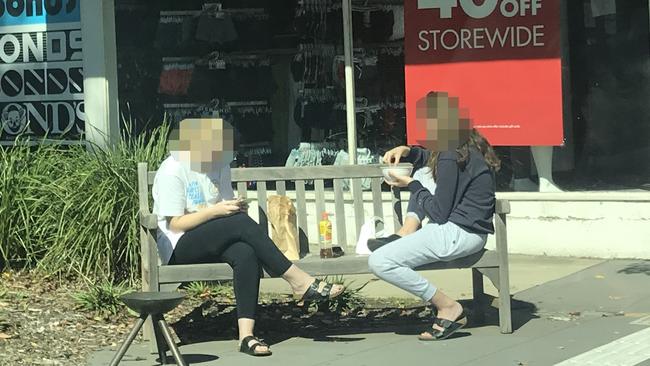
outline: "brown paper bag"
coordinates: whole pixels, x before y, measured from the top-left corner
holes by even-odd
[[[274,195],[268,198],[268,214],[272,229],[272,240],[283,254],[290,260],[295,260],[299,259],[299,244],[297,235],[296,210],[291,200],[285,196]]]

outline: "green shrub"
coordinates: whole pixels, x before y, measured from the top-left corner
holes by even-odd
[[[79,308],[87,311],[94,312],[102,316],[107,316],[116,314],[125,307],[119,297],[130,291],[126,283],[122,283],[116,285],[108,281],[105,281],[98,284],[90,285],[87,290],[74,293],[72,296],[78,304]]]
[[[61,170],[55,168],[55,155],[59,153],[56,148],[51,146],[30,147],[26,141],[19,141],[15,147],[0,147],[0,254],[5,265],[24,266],[34,265],[37,257],[46,251],[46,244],[42,242],[48,227],[55,224],[45,222],[47,227],[43,227],[41,217],[48,214],[59,199],[48,192],[43,193],[48,185],[53,184],[62,175]]]
[[[204,299],[208,298],[223,297],[231,299],[234,299],[234,292],[231,281],[225,282],[219,281],[213,282],[195,281],[197,282],[192,282],[185,286],[184,290],[189,297]]]
[[[132,282],[139,277],[137,162],[146,162],[153,166],[158,166],[166,154],[166,141],[169,129],[164,122],[161,127],[137,135],[125,134],[114,146],[104,150],[93,146],[80,145],[66,146],[54,144],[30,146],[29,140],[19,139],[13,147],[0,148],[0,256],[7,266],[21,268],[36,267],[48,275],[82,275],[98,280],[119,281],[126,280]]]

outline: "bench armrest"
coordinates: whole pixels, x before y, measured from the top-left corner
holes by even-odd
[[[495,213],[498,214],[510,214],[510,204],[509,200],[503,199],[498,199],[496,200],[495,209]]]
[[[157,216],[148,212],[140,211],[139,214],[139,219],[140,223],[144,228],[153,230],[158,228],[158,223],[157,225],[158,220]]]

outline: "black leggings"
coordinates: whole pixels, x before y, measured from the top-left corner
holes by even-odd
[[[231,216],[213,219],[188,231],[179,239],[169,263],[170,265],[179,264],[212,263],[227,262],[233,269],[234,288],[237,305],[238,318],[247,318],[254,319],[257,305],[262,265],[270,273],[275,276],[279,276],[285,273],[292,264],[277,248],[272,241],[257,223],[244,213],[240,213]]]

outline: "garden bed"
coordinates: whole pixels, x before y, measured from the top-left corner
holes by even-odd
[[[121,306],[114,313],[84,310],[74,294],[87,293],[87,284],[75,281],[49,280],[34,272],[3,272],[0,287],[0,365],[83,365],[92,352],[108,347],[116,348],[125,337],[134,321],[134,316]],[[300,336],[313,338],[359,333],[380,329],[395,330],[405,326],[426,325],[431,315],[430,310],[414,301],[390,299],[363,299],[356,297],[344,305],[351,305],[350,309],[329,312],[326,305],[320,308],[299,306],[290,297],[281,294],[273,295],[261,295],[256,334],[272,343],[294,336]],[[227,286],[213,287],[190,286],[184,290],[189,296],[181,305],[166,317],[182,343],[193,343],[214,340],[228,340],[236,338],[236,313],[231,289]]]

